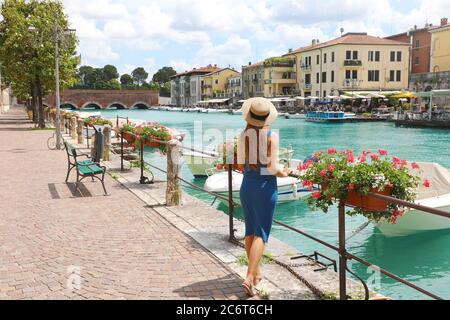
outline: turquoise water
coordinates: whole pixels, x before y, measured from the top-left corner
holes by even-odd
[[[295,151],[294,158],[301,159],[317,150],[325,150],[331,147],[343,150],[352,149],[356,151],[386,149],[392,154],[411,161],[436,162],[450,169],[449,131],[434,129],[398,128],[389,123],[364,123],[322,124],[310,123],[303,120],[292,120],[278,119],[272,127],[279,130],[282,146],[292,145]],[[434,232],[399,238],[387,238],[371,225],[348,241],[347,245],[350,252],[411,282],[445,298],[450,299],[450,231]],[[114,119],[116,115],[151,121],[155,121],[193,135],[194,121],[202,121],[203,130],[218,129],[224,132],[228,129],[240,129],[245,125],[241,117],[224,114],[201,114],[139,110],[111,110],[103,112],[104,117]],[[298,228],[326,241],[337,245],[337,209],[327,214],[311,211],[302,201],[278,205],[276,219]],[[273,230],[273,235],[297,248],[308,255],[315,250],[336,258],[335,253],[301,236],[277,226]],[[382,275],[381,282],[370,285],[371,288],[395,299],[425,299],[425,296]],[[367,279],[374,273],[358,263],[352,263],[351,267],[362,279]],[[347,217],[347,229],[350,233],[364,223],[366,219],[359,217]],[[147,160],[161,166],[165,166],[165,159],[156,152],[148,151]],[[203,186],[204,179],[194,180],[188,168],[183,167],[183,177]],[[206,201],[211,201],[211,198],[193,190],[188,191]],[[220,210],[228,210],[225,206],[219,205]],[[242,217],[242,212],[238,209],[237,216]]]

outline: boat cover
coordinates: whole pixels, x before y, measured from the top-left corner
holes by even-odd
[[[418,192],[418,200],[421,200],[445,195],[450,194],[450,170],[436,163],[418,163],[420,167],[420,170],[415,170],[411,169],[411,173],[419,176],[422,180]],[[430,188],[426,188],[423,182],[427,178],[430,182]]]

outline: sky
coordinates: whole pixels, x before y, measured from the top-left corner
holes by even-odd
[[[340,28],[344,28],[345,32],[365,32],[375,36],[385,36],[406,31],[415,25],[422,28],[426,22],[438,25],[441,17],[450,16],[450,0],[314,0],[121,0],[62,0],[72,27],[76,29],[80,41],[78,50],[82,58],[82,64],[101,67],[107,64],[115,64],[121,74],[131,72],[135,67],[143,66],[151,75],[164,65],[172,66],[179,72],[213,63],[224,68],[230,66],[240,71],[242,65],[285,53],[291,48],[295,49],[310,44],[313,38],[323,42],[340,35]]]

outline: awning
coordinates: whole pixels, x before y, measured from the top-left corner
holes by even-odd
[[[414,93],[416,97],[430,97],[430,95],[433,95],[434,97],[438,96],[439,97],[450,97],[450,90],[433,90],[431,91]]]
[[[229,98],[225,99],[213,99],[205,101],[199,101],[198,104],[209,104],[216,103],[221,104],[219,103],[224,103],[230,100],[232,98]]]
[[[347,95],[341,95],[340,97],[341,99],[350,100],[355,99],[351,96]]]
[[[341,98],[338,96],[333,96],[332,95],[325,97],[328,99],[334,99],[332,100],[337,99]]]
[[[392,95],[392,98],[399,99],[409,99],[418,97],[413,93],[411,92],[403,92],[398,94]]]

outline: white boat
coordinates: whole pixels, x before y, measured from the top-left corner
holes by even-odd
[[[286,178],[277,178],[278,192],[278,203],[281,203],[299,200],[309,195],[311,192],[308,188],[304,188],[301,181],[295,178],[288,177]],[[228,172],[225,171],[214,174],[207,179],[204,186],[207,191],[215,193],[228,199]],[[237,172],[233,172],[232,179],[233,201],[240,205],[240,190],[243,179],[243,174]],[[223,203],[228,205],[228,201],[218,198]]]
[[[170,109],[167,111],[177,112],[181,112],[182,110],[183,109],[178,107],[174,107]]]
[[[421,170],[420,176],[422,180],[426,179],[430,180],[430,188],[426,188],[421,185],[418,191],[418,199],[415,203],[426,206],[439,209],[450,212],[450,171],[438,164],[430,163],[419,163]],[[444,230],[450,230],[450,219],[416,210],[406,211],[404,215],[398,219],[397,224],[393,224],[389,222],[384,222],[377,224],[377,228],[387,237],[397,237],[410,235],[424,232]]]
[[[215,164],[219,159],[219,153],[215,150],[209,150],[204,153],[189,151],[184,150],[183,153],[183,157],[186,164],[195,178],[207,177],[210,170],[215,168]],[[301,161],[292,159],[293,153],[294,151],[290,148],[280,148],[279,154],[280,162],[285,165],[291,168],[296,168]]]
[[[232,115],[243,115],[243,114],[242,110],[232,110]]]
[[[202,108],[194,107],[196,108],[191,108],[187,109],[187,112],[194,113],[200,113],[202,110]]]
[[[356,114],[354,113],[345,113],[344,116],[345,119],[352,119],[356,118]]]
[[[278,117],[285,118],[288,114],[289,113],[279,112],[278,115]]]
[[[306,115],[304,114],[300,114],[296,113],[298,114],[288,114],[285,116],[287,120],[288,119],[306,119]]]

